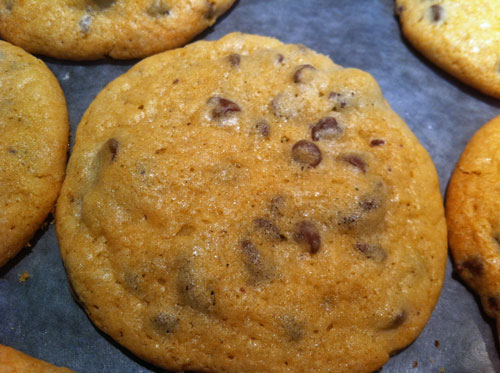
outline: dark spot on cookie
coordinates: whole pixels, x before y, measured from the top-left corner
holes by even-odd
[[[105,9],[110,7],[118,0],[91,0],[92,3],[98,7],[102,9]]]
[[[283,64],[285,59],[283,55],[282,54],[278,54],[276,58],[276,60],[279,64]]]
[[[216,10],[215,6],[212,2],[208,1],[206,1],[206,8],[205,17],[206,19],[211,20],[216,17]]]
[[[351,153],[347,153],[349,154],[344,154],[341,156],[341,160],[353,166],[358,169],[364,173],[366,173],[368,165],[367,164],[359,155]]]
[[[370,142],[370,146],[372,147],[381,146],[385,144],[386,143],[384,139],[372,139]]]
[[[206,103],[213,105],[213,109],[211,111],[212,118],[216,119],[227,116],[229,114],[235,112],[240,112],[241,108],[234,102],[224,98],[220,97],[211,97]]]
[[[493,237],[493,238],[496,243],[496,244],[500,245],[500,231],[496,233]]]
[[[13,154],[17,154],[17,150],[13,148],[8,148],[8,153]]]
[[[231,66],[236,67],[240,65],[241,59],[240,55],[235,53],[231,54],[227,57],[227,58],[231,65]]]
[[[304,64],[299,66],[298,67],[293,75],[293,79],[294,83],[301,83],[303,82],[303,78],[304,70],[315,70],[317,69],[313,66],[309,64]]]
[[[490,313],[498,315],[499,313],[500,315],[500,296],[496,295],[498,296],[489,296],[487,299],[487,305],[488,309],[491,311]]]
[[[107,141],[107,145],[109,150],[111,154],[111,161],[115,161],[116,158],[119,150],[119,143],[115,138],[111,138]]]
[[[395,15],[398,17],[400,17],[404,10],[405,10],[404,6],[400,5],[399,5],[395,7]]]
[[[479,257],[471,257],[463,262],[457,266],[458,271],[461,272],[465,271],[469,272],[472,276],[479,276],[483,275],[484,271],[484,264],[481,258]]]
[[[78,24],[80,29],[83,33],[87,33],[91,30],[90,29],[92,22],[92,18],[91,16],[87,14],[88,15],[84,15],[80,20]]]
[[[139,277],[137,274],[133,274],[129,272],[125,272],[124,277],[124,285],[133,292],[137,292],[140,288]]]
[[[310,221],[302,221],[297,223],[295,227],[295,237],[296,242],[306,244],[310,253],[314,254],[318,252],[321,246],[321,238],[320,233],[318,229],[314,223]]]
[[[147,9],[146,12],[149,16],[154,17],[161,17],[166,16],[170,14],[170,9],[164,0],[153,0],[150,5]]]
[[[205,279],[195,270],[194,266],[190,260],[184,259],[180,263],[178,271],[177,286],[178,292],[182,303],[200,312],[207,313],[212,312],[216,304],[215,292],[211,287],[209,282]]]
[[[260,120],[255,126],[255,128],[258,134],[263,137],[265,138],[269,138],[270,134],[270,125],[264,120]]]
[[[392,330],[397,328],[403,325],[406,320],[407,320],[408,316],[407,312],[405,310],[401,310],[398,314],[396,314],[392,320],[382,329],[387,330]]]
[[[337,120],[332,117],[324,117],[317,122],[311,129],[311,137],[313,141],[317,141],[321,139],[331,139],[338,138],[342,134],[343,130],[338,124]]]
[[[283,196],[279,195],[277,196],[272,198],[269,205],[269,209],[272,215],[278,216],[282,216],[284,215],[285,203],[285,199]]]
[[[293,145],[292,150],[292,159],[296,162],[306,166],[315,167],[322,161],[322,155],[320,149],[313,143],[309,141],[305,140],[301,140]]]
[[[280,318],[286,335],[291,342],[297,342],[303,339],[305,334],[304,327],[304,323],[299,321],[294,317],[290,315],[285,315]]]
[[[271,281],[275,275],[275,271],[273,263],[269,260],[264,258],[260,252],[255,246],[252,241],[248,240],[243,240],[240,245],[241,250],[243,255],[243,260],[245,267],[248,272],[249,276],[249,284],[256,285],[260,283],[267,282]]]
[[[285,241],[286,237],[280,232],[280,230],[274,223],[267,219],[263,218],[257,218],[255,219],[254,220],[254,225],[257,230],[265,234],[266,235],[268,239],[274,240]]]
[[[11,11],[13,6],[14,0],[6,0],[5,2],[5,6],[7,11]]]
[[[367,212],[378,208],[381,206],[382,201],[378,198],[373,197],[369,196],[365,196],[359,201],[359,206],[362,210]]]
[[[433,22],[437,23],[444,19],[444,10],[442,6],[440,5],[434,4],[436,5],[432,5],[429,9],[429,12],[430,20]]]
[[[331,92],[328,97],[329,99],[330,100],[334,102],[334,105],[332,109],[333,110],[337,111],[346,107],[347,106],[347,102],[344,94],[335,92]]]
[[[375,244],[359,243],[359,242],[354,245],[354,246],[359,252],[363,254],[366,258],[371,259],[377,262],[382,262],[386,259],[387,255],[386,251],[380,246]]]
[[[175,315],[168,313],[161,313],[151,318],[151,325],[155,331],[161,334],[170,334],[176,332],[178,328],[179,319]]]

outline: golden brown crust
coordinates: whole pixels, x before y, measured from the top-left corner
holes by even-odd
[[[274,39],[241,34],[231,34],[216,42],[200,42],[146,59],[104,88],[82,117],[57,210],[57,229],[62,255],[70,279],[84,307],[96,325],[142,358],[171,370],[246,371],[373,371],[385,363],[391,353],[411,343],[424,327],[441,291],[446,259],[446,229],[437,176],[429,156],[400,118],[391,110],[371,75],[355,69],[345,69],[302,46],[285,45]]]
[[[44,361],[32,357],[10,347],[0,344],[0,371],[4,373],[30,373],[34,372],[41,373],[66,373],[73,372],[72,370],[62,367],[58,367]]]
[[[107,56],[120,59],[140,58],[183,45],[206,28],[214,24],[217,18],[231,7],[235,0],[184,0],[180,1],[168,0],[80,0],[24,1],[0,0],[0,35],[5,39],[24,48],[31,53],[40,54],[62,59],[79,60],[94,60]]]
[[[454,171],[448,187],[446,203],[447,222],[449,231],[449,241],[455,264],[457,270],[466,283],[480,295],[484,310],[490,316],[498,319],[500,315],[500,166],[500,116],[485,125],[475,134],[466,147]]]
[[[66,158],[69,126],[64,96],[56,79],[44,63],[20,49],[0,40],[0,117],[0,238],[0,267],[25,246],[43,222],[53,207],[63,180]]]
[[[432,62],[464,82],[489,95],[500,98],[500,69],[498,51],[500,47],[500,20],[499,16],[500,2],[496,0],[464,0],[460,1],[442,0],[423,1],[419,0],[396,0],[396,12],[399,16],[403,33],[412,44]]]

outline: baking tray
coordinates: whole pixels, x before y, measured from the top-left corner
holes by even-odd
[[[405,120],[429,152],[437,167],[443,196],[453,168],[467,142],[476,130],[489,120],[500,114],[500,102],[485,96],[459,82],[430,63],[411,47],[402,37],[398,23],[393,14],[393,0],[240,0],[218,23],[197,38],[213,40],[233,31],[273,36],[287,43],[301,43],[332,58],[337,64],[366,70],[376,78],[392,108]],[[0,271],[0,343],[12,346],[38,358],[82,372],[157,372],[161,371],[140,360],[97,330],[71,296],[59,254],[54,225],[50,224],[38,233],[31,245]],[[427,326],[416,341],[394,357],[382,368],[383,372],[500,372],[499,348],[494,323],[484,316],[477,299],[452,272],[452,266],[448,260],[445,284],[438,304]],[[109,82],[132,67],[137,61],[104,61],[77,63],[42,58],[58,78],[66,96],[73,135],[83,113],[97,93]],[[20,282],[18,277],[26,271],[31,275],[26,282]]]

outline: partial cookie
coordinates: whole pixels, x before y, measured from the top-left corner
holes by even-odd
[[[493,0],[396,0],[396,12],[399,17],[404,35],[415,47],[434,63],[464,82],[489,95],[500,98],[500,1]]]
[[[65,99],[56,79],[44,63],[20,49],[0,40],[0,220],[0,266],[4,264],[26,245],[43,222],[53,207],[63,180],[67,149],[69,127]]]
[[[232,371],[247,372],[373,371],[385,363],[391,354],[413,341],[427,322],[442,287],[446,256],[446,227],[437,176],[430,158],[400,118],[391,110],[371,75],[355,69],[345,69],[303,46],[286,45],[269,38],[232,33],[218,42],[201,42],[146,59],[107,86],[97,97],[82,118],[57,210],[57,228],[62,256],[71,282],[87,313],[97,326],[140,357],[170,370]]]
[[[24,372],[51,373],[64,372],[68,373],[74,371],[63,367],[58,367],[44,361],[32,357],[12,348],[0,344],[0,371],[4,373],[20,373]]]
[[[53,0],[49,1],[39,0],[22,1],[16,0],[0,0],[0,33],[1,37],[33,53],[64,59],[79,60],[88,60],[99,59],[107,56],[119,59],[140,58],[183,45],[209,26],[213,25],[218,17],[231,7],[234,0],[65,0]]]
[[[490,316],[499,319],[500,313],[500,117],[497,117],[480,129],[469,142],[456,167],[449,184],[447,194],[446,209],[449,232],[449,241],[457,271],[470,287],[480,295],[484,310]]]

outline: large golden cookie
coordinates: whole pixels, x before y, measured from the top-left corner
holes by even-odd
[[[42,54],[56,58],[76,60],[90,60],[102,58],[106,56],[119,59],[138,58],[143,57],[183,45],[210,25],[233,4],[234,0],[52,0],[0,0],[0,33],[1,37],[33,53]]]
[[[355,69],[345,69],[303,46],[286,45],[269,38],[232,33],[218,42],[201,42],[146,59],[107,86],[97,97],[82,118],[57,211],[57,229],[63,258],[71,282],[87,313],[97,326],[142,358],[167,369],[252,372],[372,371],[384,364],[392,353],[411,343],[425,326],[442,287],[446,256],[446,227],[437,176],[430,158],[400,118],[391,110],[371,75]]]
[[[0,220],[0,266],[4,264],[26,245],[43,222],[53,207],[61,185],[65,169],[69,127],[65,99],[56,79],[44,63],[20,49],[0,40]]]
[[[500,0],[396,0],[396,11],[399,16],[404,36],[421,52],[434,63],[466,83],[487,94],[500,98]]]
[[[458,272],[471,288],[475,290],[480,296],[483,307],[487,314],[499,321],[500,315],[500,117],[497,117],[480,129],[469,142],[456,167],[448,186],[446,208],[450,247]]]

